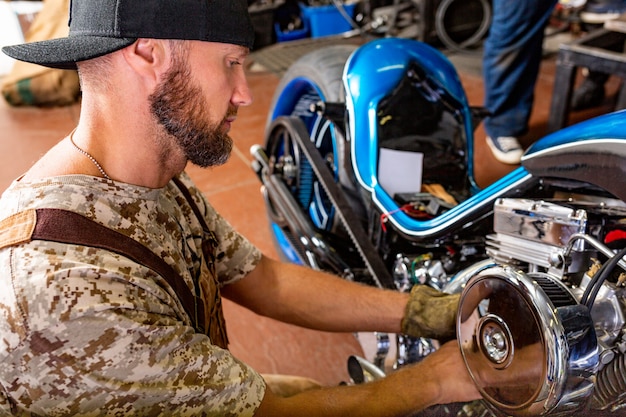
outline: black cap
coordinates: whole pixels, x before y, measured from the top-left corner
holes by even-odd
[[[248,11],[247,0],[72,0],[70,4],[69,37],[2,47],[2,51],[11,57],[19,60],[54,68],[76,69],[76,62],[95,58],[123,48],[131,44],[138,38],[196,40],[234,44],[252,48],[254,41],[254,30]]]

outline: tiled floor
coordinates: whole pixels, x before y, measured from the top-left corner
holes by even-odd
[[[360,345],[352,334],[331,334],[299,329],[257,316],[228,302],[226,311],[233,353],[262,372],[293,374],[311,377],[327,384],[336,384],[347,379],[346,360],[350,354],[362,354]],[[253,106],[240,109],[239,117],[232,130],[236,145],[232,158],[225,166],[206,170],[189,167],[189,172],[219,211],[253,242],[271,256],[276,255],[271,243],[258,181],[250,168],[249,150],[252,144],[262,144],[266,113],[274,90],[278,82],[277,76],[267,71],[250,71],[249,80],[255,99]],[[0,191],[4,189],[46,150],[72,130],[78,119],[79,105],[50,109],[28,108],[10,108],[3,100],[0,105],[0,131],[2,135],[0,142]],[[544,134],[548,115],[554,72],[555,55],[548,55],[544,61],[536,89],[536,102],[531,121],[531,132],[522,140],[526,145]],[[484,145],[484,132],[480,126],[476,133],[476,161],[479,182],[485,186],[513,168],[496,161]],[[462,56],[457,65],[471,105],[482,105],[483,92],[480,73],[471,65],[465,65]],[[604,105],[595,109],[573,114],[572,121],[585,119],[611,110],[610,96]],[[619,80],[611,80],[608,87],[611,96],[616,91]]]

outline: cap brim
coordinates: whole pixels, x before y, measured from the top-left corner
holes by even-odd
[[[133,38],[121,38],[86,36],[72,36],[65,38],[61,38],[2,47],[2,51],[9,56],[15,59],[40,65],[52,68],[65,69],[76,69],[76,62],[92,59],[115,51],[123,48],[133,43],[137,39]]]

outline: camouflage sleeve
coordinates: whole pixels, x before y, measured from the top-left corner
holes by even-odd
[[[233,229],[232,227],[222,216],[215,212],[212,206],[208,206],[208,216],[211,220],[210,227],[215,232],[218,237],[219,245],[217,249],[217,256],[216,271],[219,281],[224,284],[235,281],[242,278],[255,268],[261,258],[261,252],[250,242],[243,236]]]
[[[260,260],[262,255],[259,249],[253,245],[250,241],[238,232],[217,212],[200,191],[195,186],[186,173],[182,173],[180,178],[189,188],[191,194],[201,210],[204,212],[206,221],[209,227],[215,234],[219,243],[216,253],[217,255],[216,271],[219,281],[224,285],[242,278],[254,269]]]
[[[259,374],[235,358],[227,351],[212,345],[206,336],[197,333],[180,318],[177,305],[170,293],[158,285],[150,271],[114,254],[99,252],[99,264],[107,267],[95,268],[84,262],[66,260],[79,258],[92,249],[77,247],[60,263],[50,262],[54,251],[42,249],[32,254],[20,248],[11,249],[11,273],[0,276],[0,284],[6,289],[0,297],[3,319],[0,324],[0,361],[0,379],[13,404],[37,414],[56,415],[190,415],[225,416],[252,416],[262,399],[265,391],[265,384]],[[35,264],[55,266],[36,269]],[[21,271],[31,271],[18,277]]]

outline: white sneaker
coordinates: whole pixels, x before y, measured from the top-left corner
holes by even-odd
[[[488,136],[486,138],[486,142],[497,160],[506,164],[519,164],[524,151],[518,141],[517,138],[508,136],[504,137],[498,137],[494,139]]]

